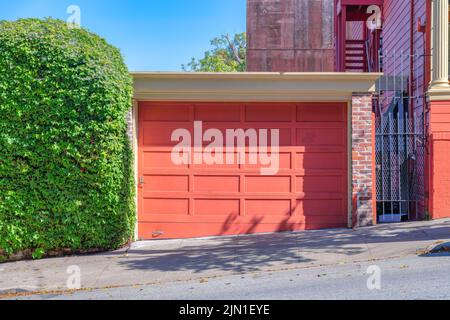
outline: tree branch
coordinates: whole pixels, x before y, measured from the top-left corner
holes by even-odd
[[[239,53],[235,45],[234,44],[230,39],[229,34],[226,34],[225,37],[228,43],[229,47],[231,50],[235,58],[238,62],[240,64],[242,63],[242,59],[239,57]]]

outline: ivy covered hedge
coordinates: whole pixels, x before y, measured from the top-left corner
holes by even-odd
[[[50,251],[67,250],[75,252],[94,248],[104,250],[116,248],[128,242],[133,233],[135,215],[133,187],[132,153],[126,133],[126,115],[131,105],[132,81],[119,51],[101,38],[83,29],[69,28],[65,22],[51,19],[24,19],[13,22],[0,21],[0,255],[6,256],[26,250],[33,253],[33,258],[38,258]]]

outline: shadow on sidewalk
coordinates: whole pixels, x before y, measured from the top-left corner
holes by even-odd
[[[389,246],[401,242],[424,241],[437,240],[438,236],[450,238],[450,221],[445,221],[435,225],[400,224],[392,225],[381,225],[374,227],[359,229],[355,231],[345,229],[323,230],[288,233],[268,234],[207,239],[184,240],[182,246],[168,250],[163,246],[159,246],[157,240],[148,247],[129,250],[127,259],[120,262],[127,270],[169,271],[190,271],[194,273],[199,273],[210,270],[216,270],[243,272],[255,271],[274,266],[288,267],[294,264],[312,265],[323,260],[334,260],[362,257],[368,252],[368,245],[382,244]]]

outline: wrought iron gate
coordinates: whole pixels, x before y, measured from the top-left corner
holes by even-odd
[[[395,108],[376,120],[376,154],[377,198],[377,212],[379,222],[396,222],[414,220],[418,220],[424,217],[424,206],[425,194],[424,190],[425,144],[423,130],[423,116],[414,118],[414,123],[407,112],[402,112],[400,108]]]
[[[426,102],[423,91],[423,78],[418,69],[413,70],[413,83],[409,82],[412,74],[408,74],[410,63],[418,66],[424,56],[418,54],[412,55],[394,52],[389,54],[385,52],[380,57],[380,66],[390,66],[384,71],[386,75],[378,84],[377,94],[374,103],[376,107],[377,114],[375,127],[376,131],[376,174],[377,208],[378,223],[418,220],[425,218],[425,166],[426,148],[424,120],[424,111]]]

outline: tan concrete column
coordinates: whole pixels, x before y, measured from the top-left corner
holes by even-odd
[[[450,88],[448,77],[448,60],[449,56],[448,27],[449,22],[448,13],[449,5],[448,0],[432,0],[433,8],[433,33],[432,37],[433,43],[433,68],[432,75],[431,90],[436,89],[443,89]]]

